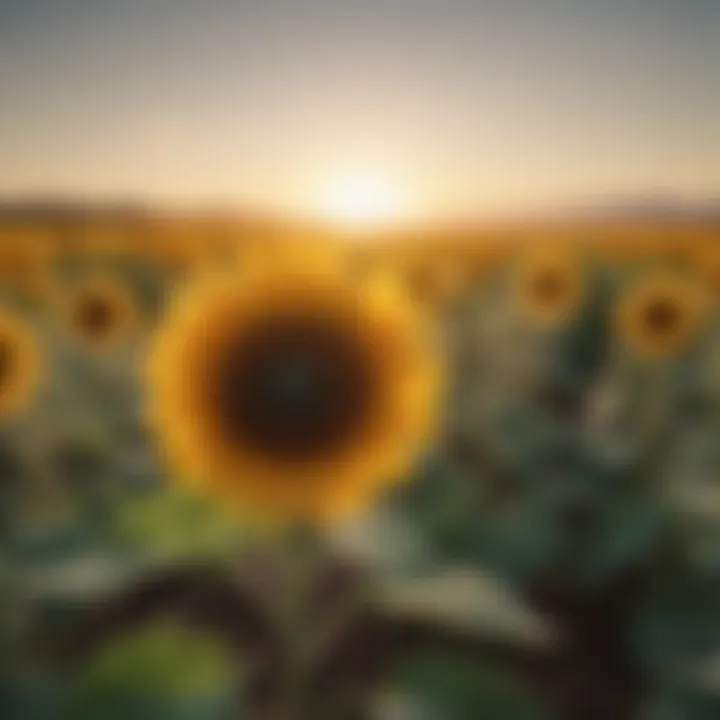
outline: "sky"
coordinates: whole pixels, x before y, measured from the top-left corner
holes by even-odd
[[[321,213],[366,201],[402,218],[417,219],[471,217],[576,203],[595,197],[659,193],[701,198],[720,195],[720,0],[0,0],[0,195],[61,194],[97,199],[134,198],[169,205],[219,204],[301,214]]]

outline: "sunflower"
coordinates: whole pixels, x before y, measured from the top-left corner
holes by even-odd
[[[612,264],[638,264],[649,260],[670,263],[681,262],[687,253],[688,245],[688,238],[683,230],[649,224],[630,225],[609,226],[601,230],[597,228],[586,228],[591,237],[588,243],[599,259]]]
[[[650,276],[631,289],[618,306],[616,312],[616,323],[618,331],[628,346],[640,355],[650,357],[664,357],[672,355],[688,345],[696,335],[708,310],[707,295],[690,277],[664,272]]]
[[[398,271],[410,294],[420,303],[432,309],[440,309],[449,305],[471,284],[472,275],[470,266],[461,262],[459,258],[445,254],[443,256],[428,254],[427,256],[412,258],[399,262]]]
[[[156,233],[152,234],[147,243],[149,247],[145,249],[154,264],[171,273],[183,276],[190,274],[199,264],[201,260],[203,240],[188,230],[177,229],[173,232],[159,229]]]
[[[79,284],[64,299],[63,303],[68,325],[76,338],[94,349],[115,349],[127,339],[138,320],[138,310],[135,298],[126,286],[115,279],[103,277],[96,277]]]
[[[543,243],[525,248],[521,252],[514,278],[514,296],[522,314],[532,321],[544,326],[558,326],[569,320],[582,306],[585,290],[581,269],[576,255],[570,248]]]
[[[200,489],[271,520],[328,520],[355,510],[384,485],[406,472],[413,458],[429,438],[438,407],[439,366],[423,315],[388,277],[350,283],[346,268],[334,259],[296,256],[272,263],[249,264],[243,269],[196,281],[171,308],[165,325],[157,334],[149,361],[150,418],[168,460]]]
[[[699,276],[700,281],[707,290],[710,297],[716,302],[720,300],[720,244],[716,241],[706,241],[697,244],[691,258],[693,268]]]
[[[14,232],[0,241],[0,278],[4,286],[9,287],[31,297],[40,297],[47,289],[50,282],[50,270],[52,254],[51,238],[45,236],[40,233],[28,230]]]
[[[0,310],[0,416],[6,416],[23,410],[29,405],[35,395],[39,383],[41,360],[40,352],[35,335],[22,321],[6,310]]]

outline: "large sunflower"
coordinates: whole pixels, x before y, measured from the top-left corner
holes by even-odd
[[[384,484],[404,474],[413,457],[427,441],[438,412],[438,362],[423,318],[409,299],[388,279],[352,283],[338,262],[278,258],[272,266],[258,263],[236,272],[197,282],[172,308],[165,327],[158,333],[149,362],[150,415],[169,460],[186,476],[196,480],[198,488],[271,519],[327,520],[355,509]]]
[[[107,277],[93,277],[75,286],[63,300],[63,305],[69,327],[77,339],[89,347],[99,350],[114,349],[127,340],[138,321],[138,309],[135,297],[125,285],[115,279]]]
[[[26,325],[8,311],[0,309],[0,416],[5,416],[21,411],[27,407],[34,397],[39,383],[41,362],[41,354],[34,334]]]
[[[521,313],[531,321],[543,326],[558,326],[569,320],[582,306],[586,289],[579,259],[574,251],[564,246],[542,242],[522,249],[514,277],[514,296]]]
[[[691,278],[667,272],[660,272],[650,276],[631,289],[617,307],[616,322],[620,334],[627,345],[640,355],[651,357],[664,357],[676,353],[692,341],[700,327],[708,307],[707,294]]]

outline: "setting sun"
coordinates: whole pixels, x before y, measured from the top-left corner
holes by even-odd
[[[399,195],[383,178],[370,175],[355,175],[337,181],[325,189],[321,198],[321,205],[323,213],[332,220],[353,224],[382,222],[394,219],[400,214],[401,206]]]

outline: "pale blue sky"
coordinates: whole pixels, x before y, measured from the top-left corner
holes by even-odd
[[[167,202],[226,202],[313,213],[327,187],[356,172],[376,175],[399,192],[405,214],[415,217],[470,216],[612,194],[668,192],[694,197],[720,194],[720,0],[108,0],[0,0],[0,193],[61,192],[101,197],[134,196]]]

